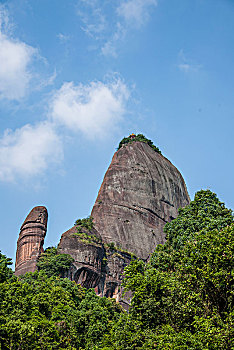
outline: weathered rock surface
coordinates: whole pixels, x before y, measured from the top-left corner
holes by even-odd
[[[156,245],[165,242],[165,235],[163,232],[163,226],[177,216],[178,208],[186,206],[190,202],[185,183],[180,173],[170,161],[160,154],[154,151],[151,147],[144,143],[136,141],[123,146],[114,155],[111,163],[106,173],[91,214],[94,219],[95,227],[100,234],[104,242],[109,243],[114,242],[115,245],[135,254],[140,258],[147,259],[154,249]]]
[[[133,258],[129,253],[124,252],[117,249],[112,249],[108,247],[106,250],[106,262],[103,287],[103,291],[101,295],[103,296],[115,298],[117,302],[118,302],[127,310],[129,305],[129,300],[130,294],[128,293],[123,295],[123,288],[120,286],[122,281],[125,267],[130,264],[130,263]]]
[[[37,269],[36,265],[39,257],[43,250],[44,239],[46,234],[47,228],[47,224],[48,216],[47,209],[43,206],[38,206],[33,208],[25,220],[21,227],[19,237],[17,243],[16,261],[15,268],[15,275],[19,276],[28,272],[33,272]]]
[[[74,258],[74,262],[66,277],[79,283],[83,286],[87,288],[95,288],[99,294],[98,286],[102,277],[102,269],[104,254],[104,250],[101,239],[96,230],[94,229],[90,232],[82,228],[82,232],[78,233],[78,228],[75,226],[63,233],[59,243],[58,248],[59,252],[63,254],[69,254]]]
[[[65,276],[87,288],[94,288],[97,295],[116,298],[114,299],[123,304],[127,304],[127,299],[122,297],[122,292],[119,287],[124,269],[125,266],[130,263],[131,257],[128,253],[122,252],[103,243],[100,235],[94,228],[90,231],[83,228],[79,233],[76,225],[69,230],[62,234],[58,247],[59,252],[63,254],[69,254],[73,257],[74,261],[71,267]]]

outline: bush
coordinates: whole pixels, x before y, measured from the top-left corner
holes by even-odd
[[[65,273],[68,271],[71,266],[74,259],[68,254],[59,254],[57,248],[53,247],[50,247],[46,249],[44,253],[42,253],[37,264],[38,270],[40,271],[44,271],[47,275],[48,277],[55,276],[64,277]]]
[[[152,141],[148,139],[142,134],[138,134],[134,137],[132,138],[131,136],[123,138],[119,144],[118,148],[116,149],[118,150],[124,145],[130,143],[137,142],[135,141],[143,142],[147,144],[156,152],[160,154],[161,154],[161,152],[158,147],[155,146]]]
[[[83,228],[89,231],[90,231],[94,228],[94,224],[93,219],[90,215],[89,217],[81,219],[77,219],[74,225],[77,226],[78,230],[78,232],[81,232],[82,227]]]

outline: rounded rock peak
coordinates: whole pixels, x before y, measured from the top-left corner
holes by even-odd
[[[188,205],[190,200],[184,180],[180,172],[172,163],[149,144],[141,140],[137,140],[132,142],[123,142],[121,146],[114,155],[111,163],[105,175],[91,214],[94,219],[96,229],[100,233],[104,243],[113,243],[124,250],[134,254],[140,258],[146,260],[158,244],[163,244],[165,241],[164,225],[177,217],[179,208]]]
[[[48,214],[47,208],[43,206],[37,206],[33,208],[28,215],[22,225],[21,228],[21,230],[23,226],[29,223],[40,223],[44,225],[45,227],[47,226]]]

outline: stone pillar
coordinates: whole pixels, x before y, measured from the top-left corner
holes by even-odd
[[[47,228],[47,222],[48,216],[47,209],[43,206],[38,206],[33,208],[25,220],[21,227],[19,237],[17,243],[17,247],[15,269],[15,275],[19,276],[24,274],[28,272],[33,272],[37,269],[36,265],[39,257],[43,250],[44,239],[46,234]]]

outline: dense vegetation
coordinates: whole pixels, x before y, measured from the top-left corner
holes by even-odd
[[[104,332],[108,332],[119,317],[120,307],[114,302],[106,298],[100,298],[96,296],[93,290],[86,290],[67,279],[63,279],[58,277],[49,277],[43,272],[27,273],[23,278],[1,283],[0,290],[0,298],[1,302],[0,315],[0,339],[3,349],[22,349],[26,350],[39,349],[91,349],[102,340]]]
[[[69,269],[71,265],[74,260],[69,254],[61,254],[59,253],[57,248],[53,247],[50,247],[46,249],[44,253],[42,253],[38,262],[37,265],[39,271],[44,271],[48,277],[55,276],[63,277],[65,274]]]
[[[77,219],[74,225],[77,227],[77,233],[82,232],[82,228],[86,229],[87,231],[91,231],[94,227],[93,217],[89,216],[89,217],[81,219]]]
[[[102,242],[101,238],[99,237],[93,229],[94,229],[94,226],[93,217],[89,216],[89,217],[81,219],[76,220],[74,226],[76,226],[77,230],[77,232],[75,233],[83,243],[88,244],[100,245]]]
[[[164,228],[168,238],[166,245],[158,245],[149,263],[145,264],[141,261],[135,261],[124,270],[126,275],[124,283],[126,289],[131,290],[134,294],[129,315],[124,315],[126,322],[120,321],[111,334],[109,344],[113,343],[109,349],[228,349],[234,349],[234,244],[234,228],[232,212],[226,209],[223,203],[218,200],[215,194],[209,191],[201,191],[196,194],[194,201],[188,207],[180,210],[179,216]]]
[[[133,292],[132,304],[128,313],[123,310],[111,299],[97,297],[92,290],[87,290],[66,279],[59,278],[61,264],[64,268],[64,260],[59,260],[57,252],[50,248],[42,259],[43,263],[38,272],[27,274],[20,279],[15,277],[8,266],[10,262],[5,256],[0,254],[0,340],[3,349],[88,349],[121,350],[154,349],[229,350],[234,349],[234,261],[234,226],[232,212],[225,207],[211,191],[199,191],[190,205],[180,211],[177,218],[165,226],[167,241],[165,245],[158,245],[149,262],[145,263],[135,259],[125,270],[124,288]],[[56,255],[56,268],[51,274],[49,267]]]
[[[11,269],[7,266],[12,265],[12,263],[11,259],[7,258],[5,255],[1,254],[1,250],[0,252],[0,283],[4,282],[8,280],[12,277],[13,273]]]
[[[142,134],[138,134],[133,137],[131,137],[131,135],[128,137],[124,137],[119,144],[118,148],[117,148],[118,150],[124,145],[128,143],[137,142],[135,141],[143,142],[147,144],[155,151],[160,154],[161,154],[161,152],[158,147],[155,146],[152,141],[148,139]]]

